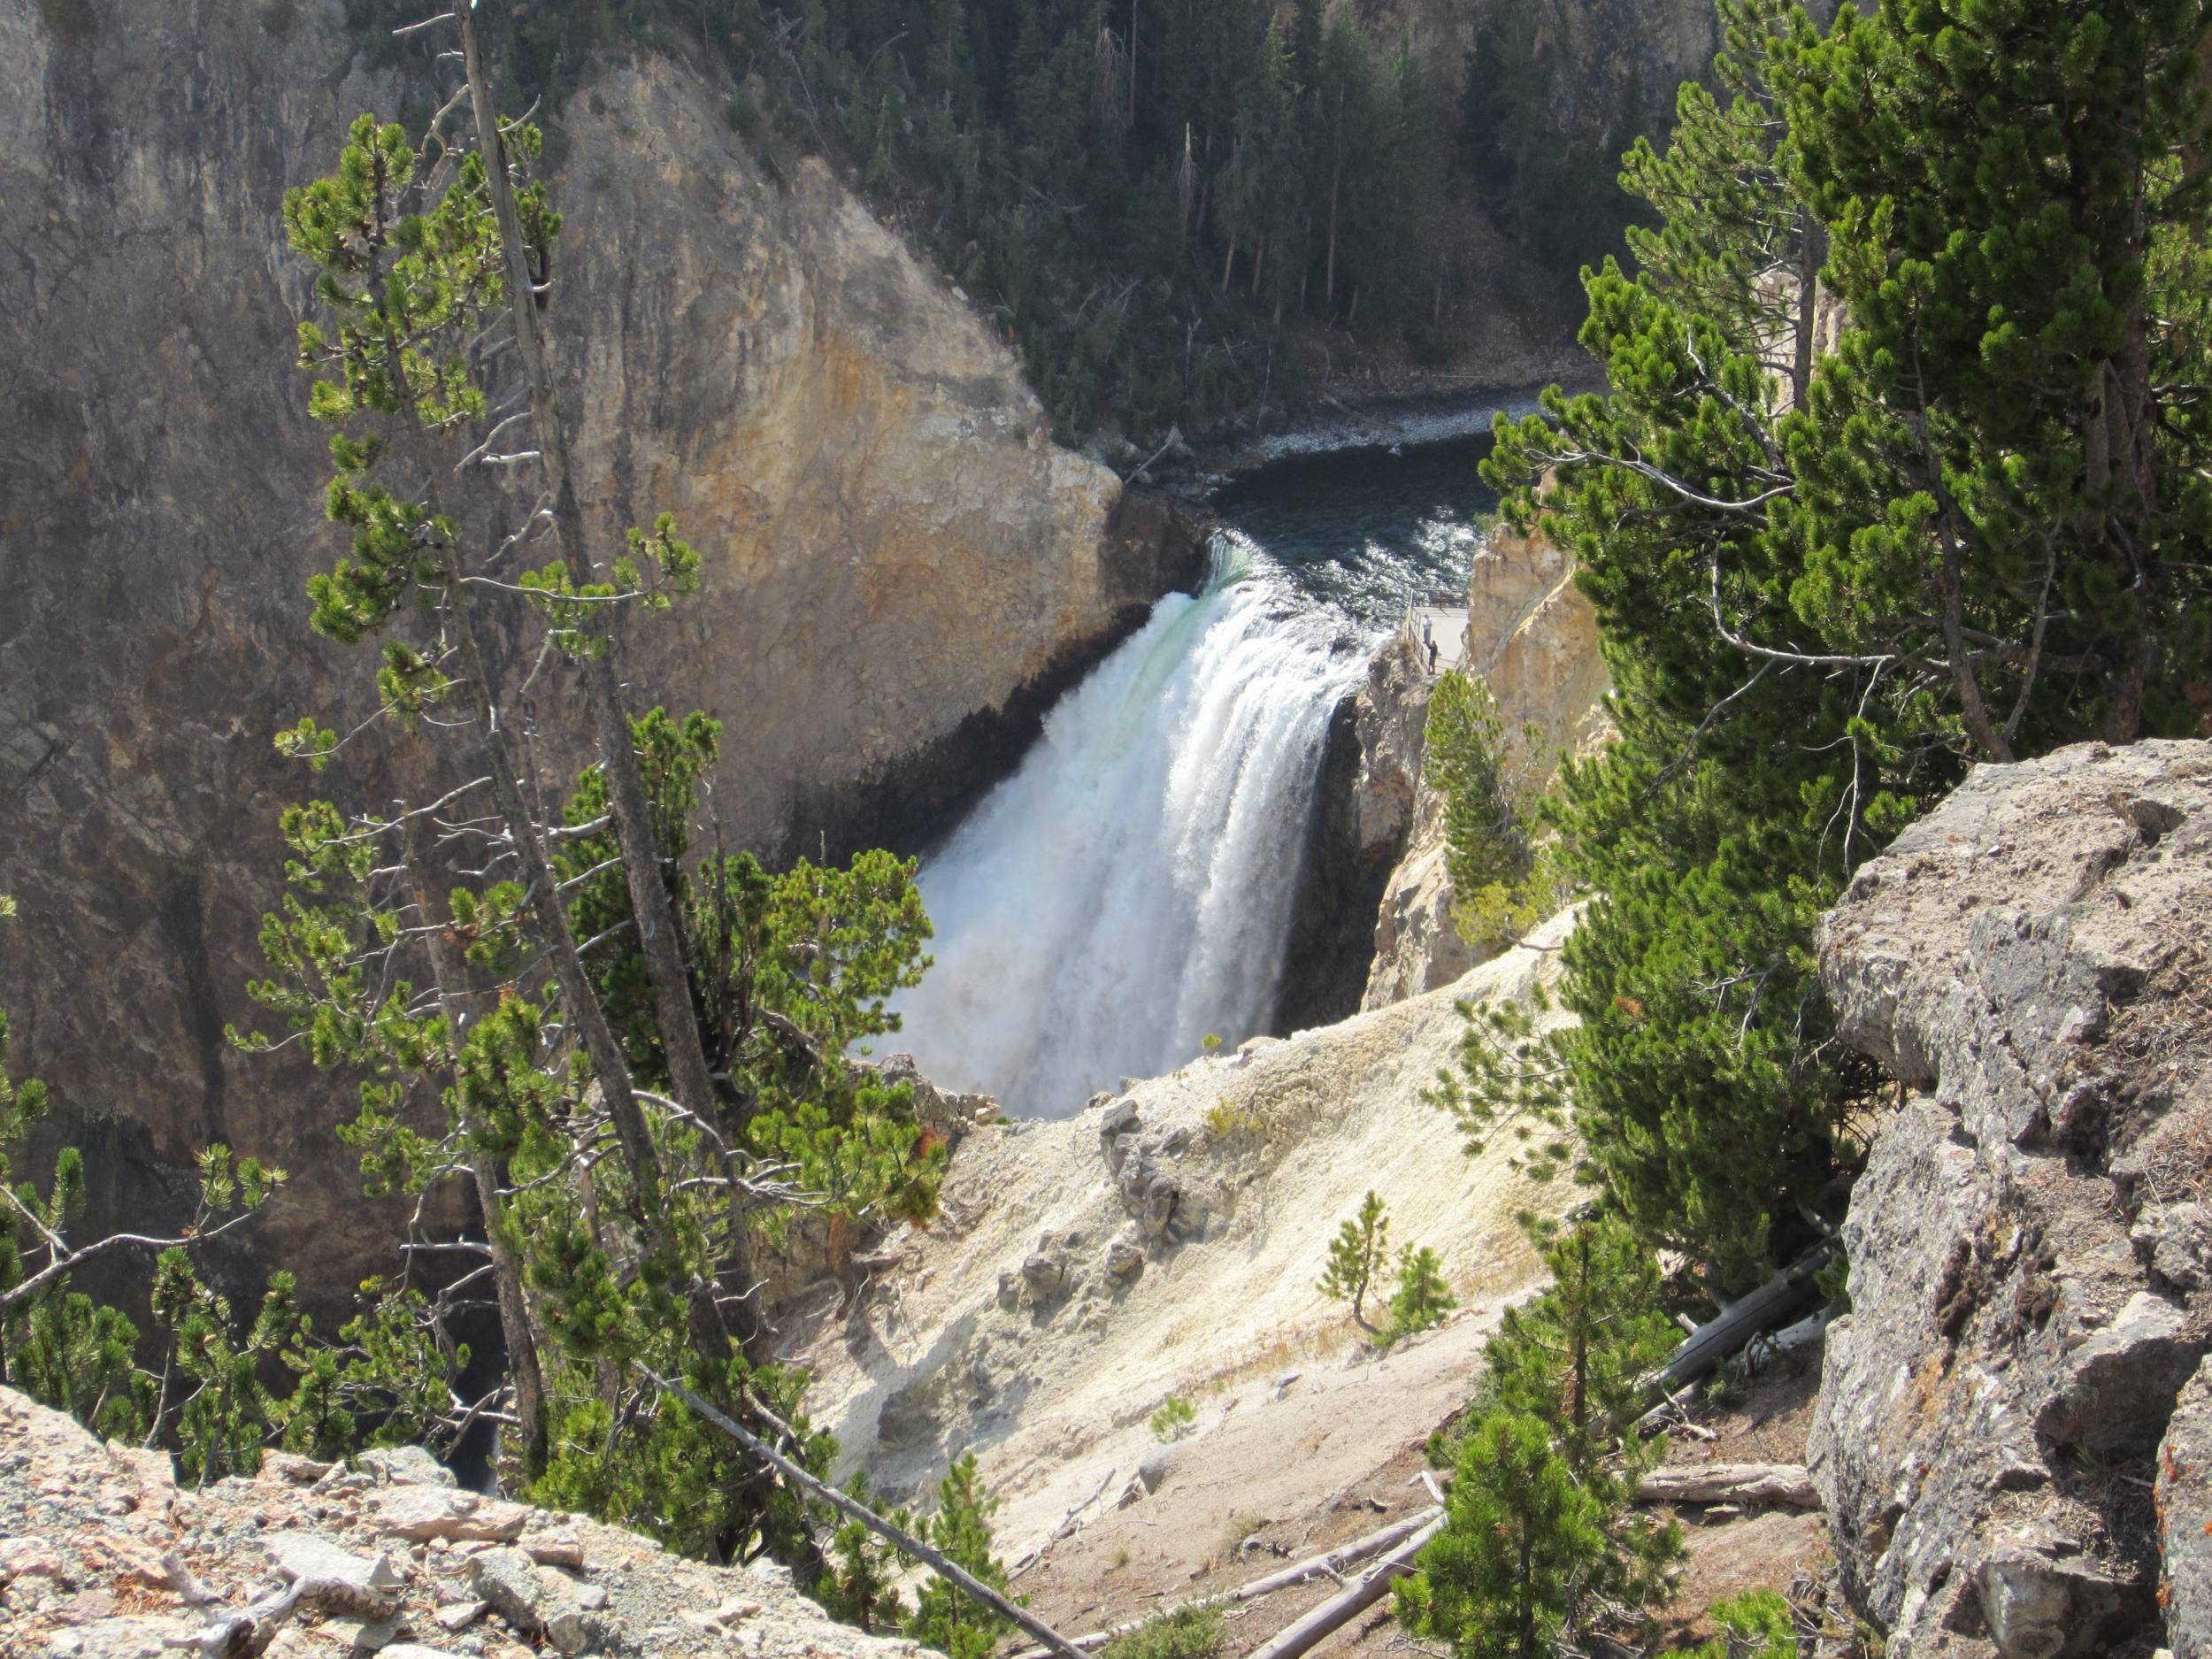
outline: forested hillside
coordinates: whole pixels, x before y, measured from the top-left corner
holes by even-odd
[[[1617,188],[1617,154],[1650,116],[1634,82],[1600,126],[1554,106],[1565,45],[1532,0],[1497,0],[1417,52],[1403,20],[1325,0],[808,0],[787,12],[736,0],[558,0],[513,14],[498,45],[512,97],[557,112],[594,55],[635,45],[714,54],[733,78],[728,119],[747,137],[831,152],[855,165],[868,188],[1016,338],[1064,441],[1080,442],[1100,421],[1148,440],[1171,424],[1295,398],[1350,360],[1435,365],[1452,361],[1485,314],[1502,311],[1564,339],[1578,267],[1617,247],[1632,204]],[[373,58],[414,56],[388,29],[411,15],[406,0],[352,0],[351,17]]]

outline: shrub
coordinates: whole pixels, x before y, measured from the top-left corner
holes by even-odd
[[[1194,1406],[1185,1398],[1171,1396],[1150,1417],[1149,1425],[1156,1437],[1164,1442],[1177,1439],[1194,1423],[1196,1413]]]
[[[1102,1659],[1214,1659],[1224,1645],[1227,1635],[1222,1614],[1213,1608],[1180,1608],[1157,1615],[1138,1628],[1114,1638],[1102,1650]]]
[[[1432,1248],[1407,1247],[1401,1251],[1399,1285],[1390,1302],[1391,1318],[1382,1335],[1386,1345],[1437,1325],[1456,1305],[1441,1275],[1440,1261]]]
[[[1796,1659],[1798,1652],[1796,1632],[1790,1609],[1782,1597],[1771,1591],[1758,1591],[1719,1603],[1709,1609],[1709,1616],[1724,1632],[1700,1648],[1694,1659]]]

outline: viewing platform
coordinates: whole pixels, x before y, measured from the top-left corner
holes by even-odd
[[[1409,609],[1400,630],[1400,637],[1413,649],[1417,660],[1432,678],[1463,667],[1466,657],[1466,638],[1470,613],[1466,607],[1414,606]],[[1435,647],[1432,659],[1425,643],[1431,640]]]

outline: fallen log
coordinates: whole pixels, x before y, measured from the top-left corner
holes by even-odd
[[[1253,1601],[1317,1578],[1338,1578],[1346,1570],[1434,1525],[1442,1514],[1440,1509],[1432,1508],[1238,1587],[1189,1600],[1152,1616],[1160,1618],[1182,1611],[1234,1605]],[[1069,1639],[1071,1646],[1087,1652],[1102,1647],[1116,1637],[1141,1629],[1149,1619],[1130,1621]],[[1019,1651],[1010,1659],[1048,1659],[1046,1648],[1033,1647]]]
[[[1636,1494],[1639,1502],[1704,1504],[1729,1502],[1770,1504],[1812,1509],[1824,1507],[1803,1464],[1714,1463],[1703,1465],[1668,1465],[1650,1471],[1640,1481]]]
[[[1344,1571],[1432,1526],[1441,1517],[1441,1508],[1430,1508],[1317,1556],[1280,1570],[1218,1598],[1225,1602],[1246,1602],[1319,1577],[1335,1577]]]
[[[1733,1302],[1679,1344],[1664,1364],[1643,1380],[1647,1388],[1670,1394],[1705,1375],[1757,1337],[1789,1323],[1820,1296],[1815,1280],[1832,1257],[1833,1247],[1823,1245]]]
[[[1317,1607],[1249,1655],[1248,1659],[1295,1659],[1382,1598],[1396,1578],[1411,1571],[1415,1559],[1444,1523],[1440,1514],[1393,1550],[1357,1581],[1335,1597]]]

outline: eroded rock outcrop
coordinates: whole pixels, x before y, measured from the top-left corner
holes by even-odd
[[[272,1453],[258,1476],[180,1489],[165,1455],[98,1441],[69,1418],[0,1387],[0,1650],[13,1659],[167,1659],[224,1621],[257,1616],[222,1652],[307,1656],[381,1650],[388,1659],[527,1659],[534,1653],[692,1659],[741,1654],[768,1659],[923,1659],[927,1649],[841,1626],[794,1589],[784,1570],[720,1568],[674,1556],[644,1536],[571,1515],[477,1496],[427,1456],[363,1461],[359,1471]]]
[[[1610,682],[1600,651],[1594,608],[1574,583],[1574,559],[1539,529],[1525,536],[1501,526],[1486,540],[1471,568],[1463,669],[1487,685],[1525,783],[1540,787],[1555,774],[1560,754],[1586,754],[1609,740],[1612,730],[1602,704]],[[1429,684],[1409,644],[1395,639],[1379,658],[1362,693],[1361,733],[1369,764],[1362,777],[1363,809],[1382,825],[1396,825],[1402,851],[1385,886],[1375,923],[1372,962],[1362,1007],[1374,1009],[1449,982],[1473,964],[1473,956],[1452,922],[1454,895],[1446,860],[1442,800],[1419,772]]]
[[[350,1286],[388,1228],[366,1210],[329,1123],[344,1094],[297,1067],[229,1052],[224,1025],[244,1020],[257,921],[280,879],[273,820],[311,784],[271,752],[270,735],[310,710],[342,726],[359,714],[370,666],[308,633],[303,579],[331,550],[320,506],[326,434],[305,419],[293,333],[308,303],[308,272],[281,245],[282,191],[332,165],[345,123],[362,109],[397,110],[402,88],[358,67],[332,7],[0,0],[0,227],[12,254],[0,271],[0,883],[23,907],[0,968],[22,1065],[54,1084],[65,1137],[90,1149],[94,1217],[176,1218],[191,1146],[220,1138],[293,1171],[264,1235],[312,1293]],[[631,663],[652,693],[726,720],[716,803],[734,841],[815,853],[885,841],[910,849],[1015,757],[1052,697],[1180,573],[1194,547],[1093,462],[1059,449],[1009,347],[818,161],[765,162],[729,129],[721,89],[680,63],[647,54],[604,65],[565,105],[553,338],[563,393],[579,412],[581,485],[603,530],[673,510],[704,559],[704,592],[670,620],[640,629]],[[356,744],[319,792],[382,799],[404,761]]]
[[[1852,1311],[1831,1327],[1809,1461],[1829,1509],[1846,1592],[1888,1635],[1891,1659],[1947,1655],[2062,1659],[2160,1634],[2182,1659],[2212,1652],[2212,1418],[2203,1364],[2212,1337],[2203,1192],[2212,1171],[2212,744],[2148,741],[2125,749],[2084,744],[2022,765],[1985,767],[1859,874],[1821,931],[1822,972],[1847,1040],[1905,1079],[1914,1092],[1880,1126],[1846,1225]]]

